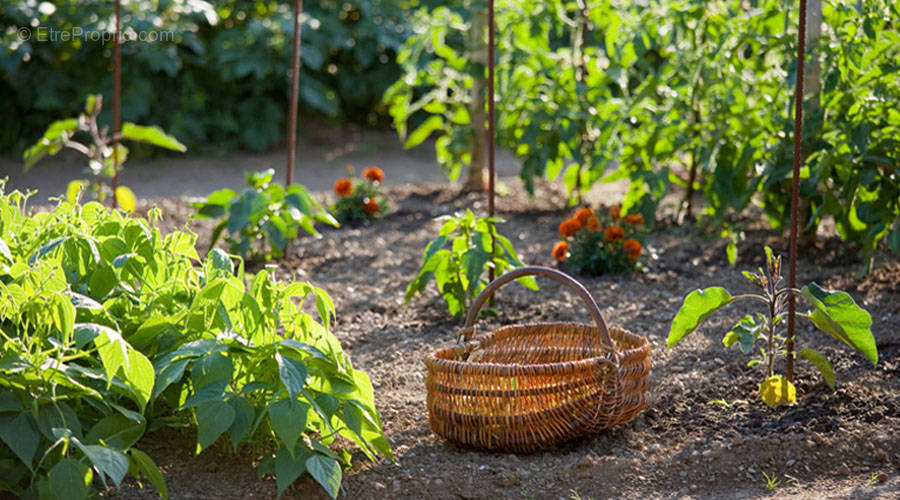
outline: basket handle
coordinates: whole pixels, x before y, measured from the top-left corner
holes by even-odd
[[[506,283],[525,276],[539,276],[549,278],[561,283],[577,293],[587,306],[599,331],[603,343],[608,347],[614,349],[615,345],[611,338],[605,321],[596,302],[586,288],[572,277],[560,271],[550,268],[538,266],[526,266],[508,272],[497,278],[487,285],[477,298],[468,312],[464,327],[459,333],[460,338],[468,340],[475,334],[474,324],[482,306],[494,292]]]

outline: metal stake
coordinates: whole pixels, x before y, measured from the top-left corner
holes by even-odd
[[[111,204],[114,209],[117,207],[116,191],[118,187],[119,179],[119,136],[121,132],[121,67],[120,20],[121,16],[120,11],[120,0],[115,0],[115,26],[113,68],[113,144],[114,171],[112,182],[112,197]]]
[[[494,0],[488,0],[488,120],[488,161],[489,169],[488,192],[488,213],[490,217],[494,217],[495,213],[495,128],[494,105],[494,93],[495,95],[494,78],[495,65],[494,56]],[[495,274],[494,269],[492,266],[489,270],[489,281],[493,281]],[[491,247],[492,255],[495,251],[496,241],[492,234],[492,245]]]

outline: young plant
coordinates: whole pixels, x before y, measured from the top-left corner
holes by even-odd
[[[565,262],[580,273],[596,276],[609,273],[626,272],[634,269],[640,265],[639,260],[643,247],[642,243],[646,232],[643,215],[631,214],[621,218],[619,206],[614,206],[607,210],[602,210],[596,213],[587,207],[579,209],[573,217],[562,222],[559,227],[559,233],[564,239],[555,245],[552,254],[558,262]]]
[[[799,290],[786,287],[781,284],[781,256],[775,257],[771,249],[766,247],[766,268],[759,268],[757,273],[743,272],[744,276],[761,291],[757,294],[732,295],[723,287],[712,287],[691,292],[673,319],[666,346],[670,349],[688,334],[696,330],[700,323],[722,307],[739,300],[752,300],[766,304],[766,312],[742,317],[721,340],[726,347],[739,345],[744,355],[753,353],[758,340],[764,340],[759,349],[760,357],[751,361],[748,366],[763,363],[766,369],[766,379],[759,387],[759,396],[770,407],[795,402],[796,392],[792,382],[774,373],[776,358],[789,355],[784,348],[788,340],[781,330],[787,315],[789,297],[792,293],[798,298],[805,297],[814,308],[806,313],[797,312],[796,316],[808,319],[820,330],[845,343],[862,354],[873,363],[877,364],[878,355],[875,341],[870,329],[872,322],[869,313],[858,306],[845,291],[825,291],[815,283],[811,283]],[[804,348],[795,352],[811,362],[819,370],[829,387],[833,389],[835,384],[834,371],[830,362],[819,352],[811,348]]]
[[[244,175],[247,186],[240,194],[228,188],[211,193],[205,200],[190,202],[198,210],[197,218],[224,218],[214,228],[210,244],[212,248],[227,228],[228,234],[225,238],[231,252],[252,260],[277,258],[283,255],[289,243],[296,239],[301,229],[311,236],[320,235],[314,226],[315,222],[321,222],[337,227],[338,223],[310,194],[305,186],[295,183],[285,188],[271,181],[275,170],[270,169],[263,171]]]
[[[379,168],[374,166],[366,168],[359,179],[353,179],[353,166],[347,166],[349,177],[342,178],[335,182],[334,190],[338,198],[335,204],[331,206],[331,211],[341,224],[352,223],[359,223],[382,217],[388,210],[386,198],[381,192],[380,187],[384,177],[383,171]]]
[[[476,217],[471,210],[451,216],[443,216],[436,219],[443,222],[439,236],[428,244],[424,253],[422,265],[417,276],[407,287],[405,299],[407,304],[416,295],[422,293],[430,280],[434,278],[451,314],[455,317],[462,315],[468,310],[470,304],[487,285],[484,272],[486,268],[493,268],[497,277],[509,270],[523,266],[510,241],[496,231],[496,223],[504,221],[495,217]],[[525,287],[536,290],[538,286],[532,277],[525,277],[518,280]],[[492,246],[492,237],[496,243]]]
[[[114,193],[112,189],[112,180],[116,173],[121,170],[130,150],[119,142],[114,146],[115,141],[125,139],[150,144],[183,153],[187,148],[176,139],[155,126],[142,126],[127,122],[123,123],[120,134],[109,134],[108,128],[99,126],[98,119],[102,106],[102,94],[88,96],[83,113],[77,117],[56,121],[49,126],[40,140],[24,152],[24,171],[28,170],[38,161],[46,155],[54,155],[64,148],[76,150],[88,158],[88,165],[84,172],[90,176],[90,181],[78,180],[70,182],[66,194],[67,199],[74,203],[83,189],[87,189],[92,197],[102,202],[112,195],[120,207],[130,212],[135,209],[136,199],[132,191],[124,186],[117,186]],[[87,140],[80,142],[75,137],[84,135]]]

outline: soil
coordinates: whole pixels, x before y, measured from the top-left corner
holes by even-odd
[[[799,322],[800,343],[821,350],[834,364],[838,388],[832,392],[809,363],[798,361],[798,405],[770,410],[755,397],[763,369],[745,367],[749,358],[720,344],[722,336],[737,318],[751,311],[740,306],[718,313],[673,350],[664,348],[670,322],[686,293],[697,287],[720,285],[737,292],[752,290],[738,271],[762,265],[762,244],[786,254],[786,239],[768,230],[747,213],[747,230],[736,268],[728,266],[723,243],[662,222],[649,236],[647,269],[633,274],[597,277],[575,276],[592,292],[608,322],[649,338],[651,345],[650,406],[634,422],[560,445],[546,452],[520,455],[481,452],[458,448],[430,432],[426,404],[424,357],[455,342],[459,322],[450,318],[432,283],[424,295],[404,305],[404,290],[418,269],[424,247],[438,230],[434,217],[467,208],[485,211],[482,195],[458,195],[455,188],[439,183],[395,184],[386,190],[393,207],[385,218],[367,225],[324,231],[324,238],[299,240],[276,265],[280,275],[314,282],[332,295],[339,314],[333,330],[357,367],[368,372],[395,459],[371,463],[357,451],[352,469],[344,472],[343,498],[747,498],[899,498],[900,481],[900,260],[880,253],[871,274],[857,280],[861,259],[856,250],[827,235],[801,253],[798,281],[846,290],[871,313],[880,357],[876,366],[829,337]],[[152,433],[139,444],[162,468],[172,498],[275,498],[276,488],[273,478],[258,478],[254,466],[265,450],[241,449],[236,456],[219,444],[195,456],[195,435],[171,429]],[[540,185],[534,199],[528,199],[518,181],[506,178],[509,193],[497,200],[498,213],[507,221],[500,227],[527,264],[555,266],[550,254],[558,223],[569,214],[563,196],[550,185]],[[576,297],[552,282],[541,281],[537,293],[512,284],[497,294],[500,316],[481,320],[480,332],[502,325],[542,321],[589,321],[588,313]],[[198,193],[173,190],[167,199],[151,196],[142,205],[159,204],[169,228],[183,227],[191,211],[179,196]],[[128,480],[120,491],[108,490],[103,495],[121,499],[155,498],[154,488]],[[306,476],[284,493],[283,498],[327,498],[322,490]],[[208,242],[211,224],[198,220],[189,226]],[[621,196],[608,186],[592,198],[610,200]]]

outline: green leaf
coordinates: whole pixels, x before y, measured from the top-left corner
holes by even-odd
[[[306,460],[306,469],[310,474],[325,490],[333,499],[337,498],[342,477],[342,472],[337,460],[320,455],[314,455]]]
[[[234,273],[233,262],[227,253],[222,250],[214,247],[209,254],[209,258],[213,268],[226,271],[229,275]]]
[[[858,306],[848,293],[841,291],[831,292],[823,290],[815,283],[810,283],[801,290],[802,294],[816,307],[809,315],[812,322],[821,330],[844,342],[866,356],[873,364],[877,363],[878,357],[877,348],[871,330],[872,321],[870,314]]]
[[[173,136],[166,134],[161,128],[154,126],[143,126],[134,124],[129,122],[122,123],[121,133],[123,138],[151,144],[168,149],[181,152],[186,151],[186,147]]]
[[[74,180],[68,183],[65,196],[67,201],[74,204],[78,201],[81,194],[87,187],[87,182],[80,180]]]
[[[65,458],[56,464],[50,471],[48,475],[48,479],[51,492],[56,495],[56,498],[62,498],[75,500],[86,499],[90,497],[93,475],[89,467],[81,462],[73,459]]]
[[[280,353],[276,353],[275,358],[278,365],[279,376],[287,389],[291,400],[296,399],[306,384],[307,370],[306,366],[302,363],[289,357],[282,356]]]
[[[728,291],[720,287],[712,287],[705,289],[699,289],[692,292],[685,298],[682,306],[673,319],[667,341],[667,347],[671,348],[686,335],[693,332],[701,322],[721,308],[731,302],[732,296]]]
[[[805,348],[797,351],[797,354],[802,356],[814,364],[824,378],[828,386],[833,390],[835,389],[835,378],[833,366],[822,354],[815,350],[810,348]]]
[[[443,118],[438,115],[433,115],[428,118],[414,131],[410,134],[405,143],[404,147],[408,149],[417,146],[423,142],[436,130],[440,129],[443,125]]]
[[[76,337],[80,331],[82,335],[92,335],[94,343],[100,356],[108,380],[107,388],[111,385],[113,379],[120,368],[128,369],[127,363],[128,357],[126,343],[118,332],[108,327],[102,325],[91,323],[80,323],[75,326]]]
[[[129,468],[129,462],[127,457],[123,454],[110,448],[100,445],[85,445],[79,442],[76,438],[72,438],[72,440],[91,462],[96,470],[101,474],[101,479],[105,475],[111,479],[117,488],[119,488],[123,479]]]
[[[130,462],[140,473],[144,475],[157,490],[160,496],[164,500],[168,500],[168,495],[167,486],[164,478],[160,470],[153,460],[145,453],[137,449],[130,449]]]
[[[306,428],[307,414],[310,407],[308,404],[286,399],[281,399],[270,404],[268,408],[268,413],[272,427],[278,437],[290,451],[294,448],[298,440]]]
[[[210,446],[226,431],[231,427],[235,419],[235,410],[228,402],[220,401],[213,401],[202,404],[196,408],[196,416],[198,428],[198,454]]]
[[[160,395],[169,385],[180,380],[182,377],[186,366],[192,359],[185,358],[164,365],[157,374],[154,389],[152,395],[154,399]]]
[[[254,406],[241,396],[231,398],[228,402],[232,407],[234,411],[234,420],[228,430],[229,437],[232,443],[233,449],[236,453],[239,445],[253,425],[256,416]]]
[[[726,347],[730,347],[736,343],[740,343],[741,351],[745,354],[750,354],[761,329],[765,325],[755,323],[753,316],[747,315],[739,320],[732,328],[730,332],[723,338],[723,343]]]
[[[234,367],[232,360],[228,357],[220,353],[211,353],[196,360],[191,371],[191,378],[195,391],[199,390],[205,386],[215,382],[224,381],[227,385],[231,380],[233,375]]]
[[[279,449],[275,459],[275,472],[278,495],[280,495],[298,478],[307,471],[306,462],[311,454],[304,446],[300,446],[292,452],[283,446]]]
[[[127,354],[127,367],[124,371],[125,384],[134,390],[135,394],[138,398],[137,402],[142,412],[151,397],[155,379],[153,366],[147,357],[137,350],[132,349],[128,349]]]
[[[135,422],[118,413],[113,413],[103,418],[93,426],[84,438],[84,442],[88,444],[100,444],[101,440],[109,447],[119,450],[126,450],[135,444],[142,436],[146,428],[146,420],[143,419],[139,422]]]
[[[19,458],[29,469],[33,471],[32,463],[40,441],[40,434],[34,418],[29,414],[25,412],[17,414],[0,414],[0,438]]]

